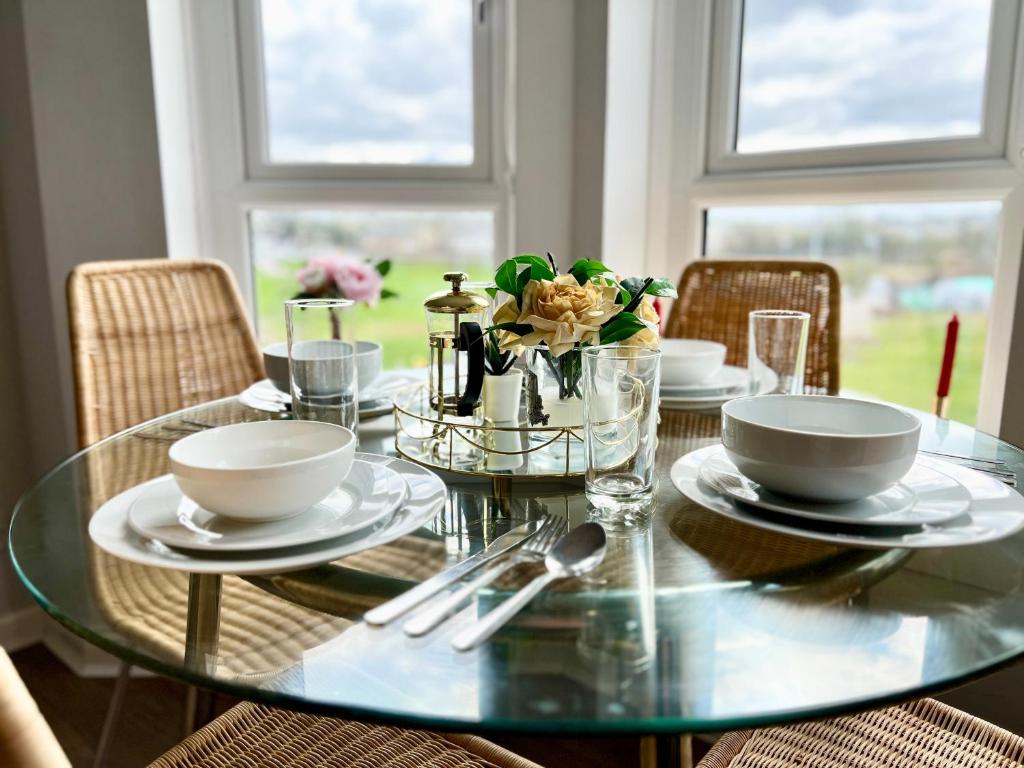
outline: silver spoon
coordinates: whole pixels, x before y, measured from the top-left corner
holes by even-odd
[[[465,651],[472,649],[487,639],[516,614],[546,587],[555,581],[578,576],[595,568],[604,558],[606,546],[606,536],[604,530],[599,524],[590,522],[579,526],[560,539],[544,560],[547,572],[537,577],[526,586],[481,619],[455,635],[451,644],[456,650]]]

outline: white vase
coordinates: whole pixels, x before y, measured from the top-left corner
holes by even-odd
[[[514,367],[502,375],[485,374],[483,385],[483,398],[484,414],[486,418],[493,422],[518,422],[522,395],[523,371]]]

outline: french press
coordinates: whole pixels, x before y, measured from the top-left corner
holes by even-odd
[[[475,417],[480,407],[484,373],[483,321],[490,303],[486,297],[460,287],[467,279],[467,274],[460,272],[444,273],[444,279],[452,284],[451,290],[434,293],[424,302],[429,336],[429,394],[431,411],[440,419],[447,417]]]

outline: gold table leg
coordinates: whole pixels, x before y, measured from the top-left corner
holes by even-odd
[[[217,574],[190,574],[187,613],[184,662],[187,669],[205,674],[211,674],[215,671],[218,646],[222,577]],[[183,732],[187,736],[194,732],[197,725],[197,714],[199,707],[199,691],[193,686],[188,686],[183,716]]]
[[[692,749],[692,737],[688,735],[675,736],[671,735],[660,735],[654,736],[642,737],[640,745],[640,762],[641,768],[692,768],[693,764]]]

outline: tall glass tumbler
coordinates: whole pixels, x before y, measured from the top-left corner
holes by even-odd
[[[795,395],[803,393],[806,356],[810,319],[810,315],[805,312],[785,310],[756,310],[749,314],[748,362],[750,394],[784,394]]]
[[[660,350],[626,346],[602,346],[583,349],[585,485],[587,498],[596,508],[614,513],[635,511],[648,505],[653,495],[654,470],[660,373]]]
[[[299,299],[285,302],[290,376],[294,417],[299,419],[329,422],[355,430],[358,425],[358,391],[356,346],[352,320],[354,301],[340,299]]]

